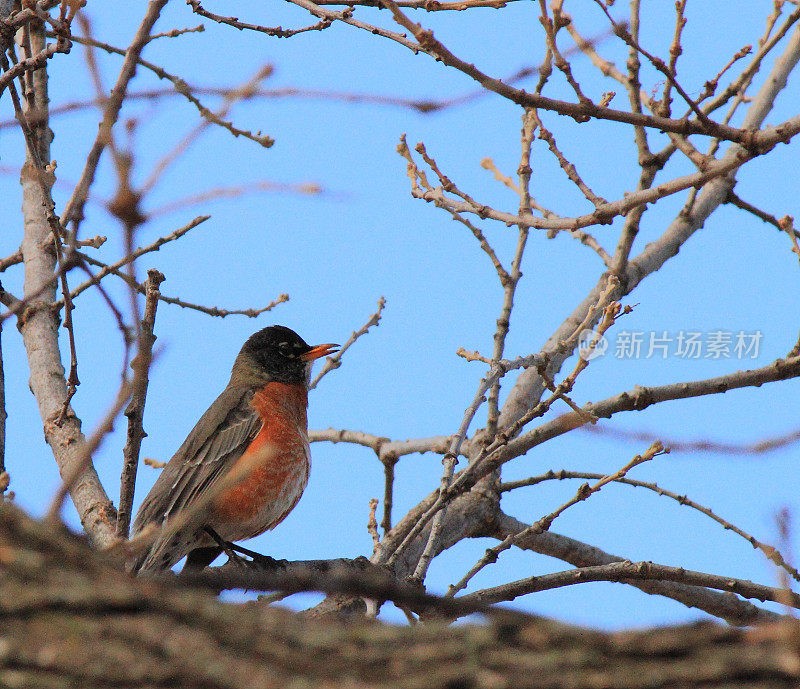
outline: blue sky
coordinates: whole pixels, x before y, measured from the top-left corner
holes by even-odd
[[[455,432],[485,368],[455,356],[457,347],[489,353],[503,294],[492,267],[469,232],[439,209],[411,198],[404,162],[394,150],[403,132],[412,146],[420,140],[458,186],[494,208],[515,211],[517,198],[479,165],[487,155],[508,175],[519,165],[520,108],[491,95],[427,116],[403,107],[296,97],[257,100],[234,107],[236,126],[261,130],[277,141],[270,150],[211,129],[167,172],[146,203],[145,210],[206,190],[264,180],[285,184],[318,183],[325,192],[317,196],[278,192],[210,202],[154,219],[143,226],[137,244],[144,245],[207,212],[212,219],[138,264],[139,275],[152,266],[165,273],[164,294],[225,308],[259,307],[286,291],[291,300],[255,320],[234,316],[221,320],[161,304],[156,329],[162,349],[151,378],[142,455],[166,461],[226,382],[234,356],[249,333],[275,322],[294,328],[309,342],[343,341],[367,319],[380,295],[388,300],[382,323],[348,352],[343,364],[310,395],[310,427],[358,429],[398,439]],[[612,350],[580,376],[573,398],[581,404],[640,386],[698,379],[763,365],[787,353],[798,337],[797,261],[784,234],[735,209],[723,206],[660,272],[646,279],[627,302],[638,305],[615,329],[654,333],[759,331],[763,334],[757,359],[616,358]],[[469,79],[423,56],[345,25],[281,40],[204,23],[207,31],[152,43],[143,56],[198,86],[242,84],[267,62],[276,70],[263,85],[429,99],[450,98],[476,89]],[[696,513],[646,491],[613,485],[559,517],[552,529],[619,555],[776,584],[776,572],[749,544]],[[280,558],[301,559],[369,555],[372,543],[366,531],[368,500],[383,495],[383,469],[368,449],[316,443],[310,484],[298,507],[278,529],[246,544]],[[759,457],[700,453],[667,455],[634,470],[630,475],[688,495],[768,543],[777,540],[774,514],[785,506],[796,513],[798,447],[792,446]],[[611,428],[652,431],[671,438],[748,443],[796,430],[799,382],[788,382],[673,403],[614,417]],[[568,237],[531,234],[506,352],[509,357],[535,352],[596,282],[604,267],[593,252]],[[502,10],[414,14],[456,54],[501,78],[540,61],[545,53],[535,2],[518,2]],[[3,339],[9,421],[6,459],[19,505],[41,515],[59,481],[27,383],[27,365],[16,329],[6,326]],[[730,3],[714,0],[690,5],[678,76],[694,96],[741,46],[756,43],[773,2]],[[590,584],[534,595],[517,603],[530,610],[579,623],[615,627],[694,619],[698,612],[620,585]],[[622,124],[576,122],[544,113],[545,123],[595,192],[611,200],[636,187],[638,170],[632,136]],[[75,316],[82,383],[73,404],[89,432],[116,395],[121,359],[120,335],[99,297],[89,291],[78,298]],[[648,446],[575,431],[508,465],[505,481],[559,468],[612,473]],[[123,117],[135,119],[134,180],[142,183],[157,160],[198,123],[195,109],[178,98],[128,104]],[[799,216],[796,174],[797,144],[790,144],[740,170],[736,192],[773,214]],[[98,112],[85,110],[53,118],[53,157],[58,161],[56,202],[62,208],[97,130]],[[564,216],[585,213],[588,205],[565,178],[541,141],[534,146],[532,190],[538,200]],[[1,255],[17,250],[21,222],[17,173],[23,155],[18,131],[0,129],[0,164],[13,170],[1,178],[0,217],[7,218]],[[442,468],[437,455],[404,457],[397,469],[396,519],[437,486]],[[122,253],[120,229],[101,204],[114,190],[113,170],[104,157],[82,233],[109,237],[96,256],[112,262]],[[49,68],[52,104],[93,96],[81,46],[57,58]],[[140,19],[141,3],[88,3],[96,38],[125,47]],[[571,498],[579,482],[556,482],[506,496],[503,509],[529,523]],[[510,550],[474,580],[474,588],[569,567],[548,558]],[[434,561],[427,583],[434,592],[454,583],[490,542],[466,541]],[[671,41],[673,2],[643,1],[642,44],[664,56]],[[295,6],[241,1],[235,12],[244,20],[287,28],[314,23]],[[106,486],[116,500],[125,426],[120,423],[94,460]],[[602,79],[586,58],[575,56],[571,69],[592,98],[614,89],[613,107],[628,107],[620,85]],[[662,232],[686,199],[680,193],[647,213],[634,255]],[[574,19],[585,36],[602,35],[608,23],[593,3],[573,3]],[[201,23],[184,4],[170,2],[156,29],[162,31]],[[798,79],[794,75],[766,123],[773,124],[797,114]],[[511,262],[515,230],[483,222],[487,237],[507,264]],[[132,83],[132,90],[168,87],[143,69]],[[106,85],[114,83],[121,58],[100,57]],[[597,49],[624,67],[625,51],[608,39]],[[139,472],[137,506],[157,474],[144,465]],[[620,224],[593,230],[605,247],[612,250]],[[21,293],[21,272],[15,268],[2,275],[4,287]],[[664,175],[688,174],[693,168],[676,156]],[[644,69],[643,88],[662,89],[660,75]],[[555,77],[546,95],[573,98]],[[360,10],[366,21],[387,22],[387,12]],[[207,8],[225,14],[226,2],[207,3]],[[125,305],[121,285],[106,283]],[[709,30],[725,15],[725,33]]]

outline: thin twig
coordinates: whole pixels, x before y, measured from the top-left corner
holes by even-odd
[[[232,315],[243,315],[250,318],[254,318],[289,300],[289,295],[284,293],[280,295],[264,307],[240,309],[225,309],[214,306],[206,306],[185,301],[181,299],[164,295],[159,296],[159,300],[163,302],[203,313],[210,316],[223,318]],[[123,280],[133,287],[141,294],[146,294],[144,286],[137,283],[132,283],[128,275],[118,268],[112,268],[103,262],[79,252],[80,257],[88,263],[104,270],[110,267],[110,273]],[[2,313],[1,318],[7,315]]]
[[[233,27],[239,30],[248,30],[266,34],[266,35],[281,38],[288,38],[309,31],[321,31],[331,26],[333,22],[333,18],[324,18],[319,22],[314,25],[291,30],[285,29],[281,27],[269,27],[241,21],[236,17],[228,17],[215,14],[204,9],[198,0],[187,0],[187,4],[189,4],[194,12],[215,22]]]
[[[151,219],[173,213],[181,209],[221,199],[236,198],[249,194],[264,192],[299,194],[306,196],[324,196],[328,198],[339,198],[340,194],[326,190],[319,184],[314,182],[284,183],[265,180],[260,180],[239,185],[215,187],[177,199],[149,209],[147,217]]]
[[[392,512],[394,500],[393,495],[395,475],[395,467],[398,460],[395,456],[383,461],[384,471],[384,488],[383,511],[382,519],[380,525],[385,536],[391,530],[392,526]]]
[[[510,548],[520,540],[532,535],[537,535],[549,530],[554,520],[570,507],[589,498],[609,483],[624,477],[632,468],[668,451],[663,446],[660,442],[656,441],[641,455],[637,455],[623,467],[613,474],[604,476],[591,486],[587,483],[582,484],[575,496],[552,512],[536,521],[520,533],[506,538],[499,544],[486,550],[484,554],[456,584],[449,587],[446,595],[452,597],[459,591],[464,589],[472,578],[487,565],[496,562],[500,553]]]
[[[153,189],[169,167],[187,151],[212,124],[223,121],[237,102],[249,99],[264,79],[268,78],[274,71],[273,66],[269,63],[260,67],[252,78],[243,85],[227,94],[221,107],[209,117],[205,117],[172,148],[159,159],[146,179],[140,187],[143,196]]]
[[[379,501],[375,497],[369,500],[369,513],[367,526],[367,530],[373,541],[374,547],[377,547],[380,542],[380,536],[378,532],[378,526],[376,518],[376,511]]]
[[[659,439],[674,453],[690,453],[701,452],[742,456],[755,456],[770,453],[784,448],[800,441],[800,430],[796,430],[790,433],[750,443],[733,443],[707,439],[697,440],[688,440],[673,438],[665,438],[665,434],[642,431],[630,431],[611,427],[607,425],[596,424],[584,426],[581,430],[596,435],[623,441],[652,442]]]
[[[773,225],[777,229],[782,232],[784,231],[777,217],[767,212],[760,209],[744,200],[732,191],[730,191],[728,199],[729,203],[753,215],[765,223]]]
[[[232,122],[216,118],[214,114],[200,102],[194,94],[192,89],[183,79],[144,59],[138,58],[136,63],[152,72],[161,79],[166,79],[173,84],[174,91],[194,105],[201,117],[208,119],[214,124],[226,129],[235,137],[242,136],[266,148],[272,147],[274,140],[268,136],[235,127]],[[125,51],[105,43],[84,37],[75,36],[71,39],[80,44],[91,45],[112,54],[127,55]]]
[[[201,24],[194,27],[189,27],[181,29],[173,29],[169,31],[152,34],[149,39],[151,42],[157,39],[164,38],[173,38],[190,33],[201,33],[205,31],[205,25]]]
[[[40,69],[46,65],[48,60],[52,58],[57,52],[67,52],[59,49],[57,44],[50,44],[37,54],[28,57],[18,62],[10,68],[5,68],[3,73],[0,77],[0,94],[10,85],[13,83],[14,79],[26,73]]]
[[[117,120],[127,92],[128,85],[135,73],[138,60],[142,50],[149,41],[151,29],[159,17],[162,9],[167,4],[167,0],[150,0],[147,10],[129,47],[125,52],[125,58],[116,82],[107,101],[96,138],[87,156],[86,163],[80,179],[62,214],[62,224],[66,225],[71,222],[78,227],[83,218],[83,210],[93,182],[101,154],[110,140],[111,131]]]
[[[792,252],[796,254],[799,261],[800,259],[800,245],[798,245],[797,233],[794,227],[794,221],[793,217],[786,215],[779,220],[779,225],[781,229],[787,233],[792,243]]]
[[[426,12],[451,11],[463,11],[474,8],[489,8],[500,9],[509,4],[520,0],[459,0],[447,1],[437,0],[433,2],[429,0],[397,0],[397,6],[412,9],[422,9]],[[315,0],[315,4],[321,6],[343,6],[382,7],[380,0],[325,0]]]
[[[145,310],[140,328],[139,351],[131,363],[134,374],[132,384],[131,400],[124,413],[128,420],[126,445],[123,450],[123,464],[116,529],[116,535],[124,539],[128,538],[137,470],[141,443],[146,434],[143,428],[143,419],[149,380],[149,371],[153,355],[153,348],[156,338],[154,331],[160,284],[164,281],[165,276],[155,269],[150,269],[145,286],[146,292]]]
[[[682,32],[687,22],[684,14],[687,0],[676,0],[675,4],[676,16],[673,40],[669,50],[670,54],[670,59],[667,68],[670,74],[677,76],[677,62],[679,57],[682,52],[681,41]],[[661,111],[664,116],[670,116],[671,112],[671,99],[672,81],[668,78],[665,82],[661,103]]]
[[[23,262],[23,258],[21,249],[0,260],[0,272],[3,272],[12,266],[17,265]],[[79,240],[74,243],[74,247],[84,247],[89,246],[97,249],[107,241],[107,237],[98,235],[94,237],[83,240]]]
[[[549,149],[558,161],[559,165],[572,183],[578,188],[588,201],[598,208],[608,203],[608,201],[602,197],[595,194],[582,179],[578,173],[574,164],[567,160],[562,151],[559,149],[554,136],[549,130],[544,127],[536,111],[532,109],[531,112],[539,132],[539,138],[545,140]]]
[[[729,530],[743,538],[755,549],[759,550],[771,561],[786,571],[795,579],[800,581],[800,574],[776,548],[760,541],[750,534],[716,514],[710,509],[690,499],[685,495],[679,494],[661,487],[655,483],[641,481],[624,477],[613,479],[617,483],[650,490],[661,496],[670,498],[682,505],[696,510],[720,524],[724,529]],[[499,484],[498,491],[502,493],[524,487],[536,485],[545,481],[552,480],[578,479],[591,480],[603,478],[603,474],[561,470],[556,472],[550,471],[542,475],[526,479]],[[674,451],[673,447],[669,446],[670,452]]]
[[[596,4],[602,9],[611,24],[615,34],[631,47],[635,49],[645,57],[655,69],[661,72],[672,86],[680,95],[695,114],[700,124],[708,128],[706,133],[716,136],[720,125],[710,120],[706,114],[686,92],[677,80],[676,75],[663,60],[647,51],[634,39],[625,26],[614,21],[602,0],[595,0]],[[661,112],[662,116],[669,119],[669,112]]]
[[[21,249],[12,254],[0,260],[0,272],[3,272],[9,268],[15,265],[22,263],[23,259],[22,253]]]
[[[70,297],[75,298],[88,288],[98,284],[105,277],[110,274],[116,274],[117,271],[143,255],[159,250],[163,245],[178,239],[196,227],[208,220],[211,216],[203,215],[195,218],[190,222],[168,235],[159,238],[147,246],[136,249],[115,263],[106,265],[80,252],[78,252],[79,256],[91,263],[103,265],[103,269],[93,277],[73,289]],[[61,301],[56,304],[61,306]]]
[[[358,330],[353,332],[345,343],[341,347],[337,353],[326,358],[325,364],[317,375],[309,384],[309,390],[314,389],[322,378],[331,371],[340,367],[342,356],[347,349],[354,344],[357,340],[368,332],[371,327],[378,325],[381,319],[381,315],[386,303],[385,297],[381,296],[377,302],[377,311],[371,315],[365,324]]]
[[[546,42],[549,56],[552,55],[557,68],[562,72],[566,80],[575,93],[580,103],[592,105],[591,101],[582,91],[578,83],[573,76],[569,63],[561,53],[557,45],[556,34],[564,25],[559,21],[560,13],[557,8],[554,8],[554,15],[555,21],[550,19],[547,12],[547,5],[545,0],[539,0],[540,10],[540,15],[539,20],[545,30]],[[540,80],[541,85],[537,85],[537,92],[540,92],[543,85]]]

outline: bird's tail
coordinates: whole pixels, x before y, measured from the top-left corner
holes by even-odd
[[[153,573],[170,569],[193,549],[195,539],[191,535],[179,532],[175,534],[168,534],[167,539],[160,534],[150,546],[132,557],[128,564],[128,570],[132,573],[136,574]],[[147,529],[143,529],[139,536],[146,540],[147,534]],[[135,537],[133,542],[135,550],[136,539]]]

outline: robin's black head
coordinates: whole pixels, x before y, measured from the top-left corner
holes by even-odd
[[[308,383],[311,365],[315,359],[335,352],[338,345],[328,344],[310,346],[291,329],[275,325],[263,329],[250,336],[243,346],[234,367],[234,375],[239,368],[241,374],[248,374],[290,384]]]

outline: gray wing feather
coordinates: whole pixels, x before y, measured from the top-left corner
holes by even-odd
[[[241,454],[260,429],[261,423],[258,415],[250,404],[253,393],[251,388],[244,386],[228,386],[208,409],[164,469],[138,511],[133,528],[134,535],[151,523],[162,524],[177,512],[191,505],[202,491],[224,472],[228,465],[227,459]],[[146,569],[158,553],[173,544],[157,539],[150,550],[134,565],[134,569]],[[187,553],[183,552],[175,561]]]

